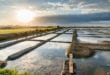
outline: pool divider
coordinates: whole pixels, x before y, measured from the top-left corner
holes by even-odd
[[[66,51],[66,56],[68,57],[67,61],[66,59],[63,65],[63,69],[61,73],[61,75],[77,75],[76,72],[76,68],[75,64],[73,60],[73,58],[87,58],[91,57],[95,54],[95,50],[109,50],[110,52],[110,41],[102,41],[102,43],[96,43],[98,44],[90,43],[80,43],[78,39],[77,38],[77,32],[76,29],[73,33],[72,42]]]
[[[10,60],[14,60],[26,54],[27,53],[28,53],[33,50],[39,47],[49,41],[59,36],[69,30],[68,28],[66,31],[65,29],[65,31],[54,36],[44,41],[43,41],[36,45],[25,49],[20,51],[20,52],[15,53],[9,56],[8,55],[7,61]]]
[[[66,41],[48,41],[51,42],[62,43],[70,43],[72,42]],[[40,41],[41,42],[45,40],[27,40],[30,41]]]
[[[76,66],[73,60],[73,55],[74,57],[73,52],[76,48],[77,42],[77,34],[76,30],[73,31],[72,42],[66,52],[66,56],[68,57],[67,61],[66,59],[63,65],[63,69],[61,73],[61,75],[75,75],[76,73],[75,69],[76,71]]]
[[[25,41],[33,38],[43,36],[48,34],[51,34],[55,32],[60,31],[59,29],[57,30],[55,30],[52,32],[51,31],[43,33],[38,34],[35,36],[34,36],[27,38],[27,37],[23,39],[14,41],[14,42],[4,44],[0,45],[0,50],[3,50],[1,49],[6,48],[13,45],[17,44],[17,43]],[[50,32],[51,32],[51,33],[50,33]]]

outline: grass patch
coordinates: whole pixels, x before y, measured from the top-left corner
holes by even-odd
[[[19,29],[0,29],[0,34],[6,34],[15,33],[19,33],[23,32],[32,31],[36,30],[36,28],[23,28]]]
[[[46,31],[54,28],[17,28],[15,29],[0,29],[0,34],[6,34],[19,33],[29,32],[34,31]]]
[[[3,41],[13,39],[24,37],[36,34],[40,34],[40,33],[49,31],[59,29],[56,27],[48,27],[42,28],[43,27],[39,28],[21,28],[7,29],[0,29],[0,41]]]
[[[0,69],[0,75],[31,75],[31,74],[27,72],[23,72],[19,73],[16,69]],[[42,75],[40,73],[36,73],[33,75]]]

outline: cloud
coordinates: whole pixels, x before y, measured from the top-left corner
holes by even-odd
[[[47,11],[53,14],[53,10],[54,12],[54,14],[81,14],[90,13],[105,12],[110,12],[110,0],[7,0],[9,1],[5,0],[3,0],[0,2],[0,10],[1,9],[3,9],[3,7],[1,7],[2,6],[8,6],[8,7],[15,6],[16,8],[16,6],[20,7],[18,6],[22,7],[26,7],[30,6],[35,7],[36,11],[37,10],[41,9],[43,11]],[[5,8],[9,9],[7,7]],[[15,7],[11,7],[13,8]]]
[[[87,22],[100,21],[110,21],[110,13],[93,13],[89,14],[77,15],[63,15],[53,16],[49,16],[37,18],[38,19],[34,21],[37,22],[37,21],[41,23],[45,23],[43,24],[48,23],[55,23],[62,24],[66,24],[70,23],[70,24],[74,23]]]
[[[93,10],[92,14],[93,13],[100,12],[110,12],[110,0],[69,0],[69,1],[72,5],[76,4],[79,9],[83,12],[83,10],[89,13],[92,13],[90,12]],[[88,9],[91,10],[91,11],[88,11],[89,10],[86,11],[86,9]]]
[[[110,12],[110,0],[70,0],[67,2],[48,2],[47,4],[51,6],[51,8],[55,8],[53,9],[58,10],[67,11],[64,13],[68,14],[66,13],[70,14],[76,12],[79,14],[80,12],[80,14],[91,13],[106,12]]]
[[[76,15],[76,14],[78,15],[83,14],[98,13],[110,12],[110,0],[0,0],[0,20],[5,19],[5,21],[7,17],[10,17],[11,20],[11,17],[9,16],[13,16],[14,10],[16,10],[22,8],[30,9],[36,12],[37,15],[38,13],[38,16],[53,15]]]

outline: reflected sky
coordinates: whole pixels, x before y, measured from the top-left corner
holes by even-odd
[[[75,30],[71,29],[70,30],[65,33],[73,33],[73,31]]]
[[[0,45],[7,44],[7,43],[11,43],[21,40],[28,38],[30,38],[34,36],[35,36],[37,35],[32,35],[30,36],[24,37],[12,40],[11,40],[0,42]]]
[[[85,30],[79,30],[78,33],[78,40],[80,40],[82,42],[95,43],[97,43],[103,41],[110,41],[110,37],[109,39],[110,35],[105,35],[101,33],[100,33],[96,30],[89,30],[91,31]]]
[[[84,35],[82,34],[93,35],[99,35],[103,34],[98,32],[100,31],[96,30],[90,30],[84,29],[86,30],[80,30],[76,31],[78,32],[78,34]]]
[[[63,34],[59,36],[52,40],[53,41],[67,41],[71,42],[72,38],[72,35],[70,34]]]
[[[82,42],[94,43],[98,43],[102,41],[110,41],[110,38],[104,38],[92,37],[78,37],[78,40]]]
[[[108,51],[97,51],[95,55],[95,56],[92,57],[88,59],[83,59],[85,58],[79,59],[74,59],[75,63],[77,63],[76,66],[77,64],[77,68],[79,72],[79,75],[94,75],[95,72],[100,69],[104,70],[106,72],[110,70],[110,60],[109,55],[110,57],[110,52]]]
[[[6,68],[15,68],[19,70],[20,71],[36,72],[40,72],[43,75],[49,74],[52,75],[60,75],[62,68],[63,62],[68,58],[65,55],[65,50],[68,48],[69,44],[67,43],[63,43],[47,42],[47,43],[43,45],[36,49],[35,49],[29,53],[26,54],[18,59],[12,61],[8,61],[8,66],[7,64]],[[75,58],[74,60],[76,64],[77,69],[77,73],[80,75],[94,75],[94,72],[99,69],[102,69],[108,71],[109,68],[110,70],[110,52],[108,51],[96,51],[95,55],[93,57],[87,58],[83,58],[77,59]],[[95,31],[83,30],[79,30],[81,31],[78,31],[79,36],[78,39],[81,43],[82,41],[84,42],[97,43],[101,41],[110,41],[110,39],[105,36],[110,36],[108,35],[103,35],[97,32],[95,34]],[[40,42],[36,41],[24,41],[26,42],[19,43],[15,45],[9,47],[2,50],[0,50],[0,60],[4,60],[6,59],[8,55],[12,54],[26,48],[37,44]],[[53,39],[52,41],[66,41],[71,42],[72,38],[72,34],[63,34]],[[45,40],[50,38],[56,35],[57,34],[47,34],[49,35],[38,37],[37,37],[31,40]],[[103,38],[95,37],[92,36],[97,34],[99,34]],[[65,33],[69,33],[73,31],[74,30],[70,30]],[[80,34],[84,34],[85,36],[82,37]],[[63,32],[63,30],[58,32],[59,33]],[[87,38],[88,34],[90,34],[89,37],[88,36]],[[91,36],[93,37],[90,37]]]
[[[0,60],[4,60],[7,59],[8,56],[12,54],[20,51],[24,49],[35,45],[39,43],[40,42],[27,41],[25,41],[14,45],[1,50],[0,51]]]
[[[80,42],[93,43],[98,43],[98,40],[94,37],[78,37],[78,39]]]
[[[62,30],[60,31],[55,32],[57,33],[61,33],[65,31],[66,30]]]
[[[56,35],[57,34],[49,34],[47,35],[35,38],[31,39],[34,40],[46,40]]]
[[[77,35],[80,37],[91,37],[102,38],[110,38],[110,35],[102,35],[104,34],[96,35],[85,35],[81,34],[83,35]]]
[[[49,42],[45,44],[29,53],[18,59],[13,61],[8,61],[8,64],[6,68],[15,68],[21,71],[22,71],[37,72],[35,71],[42,73],[48,73],[53,71],[54,73],[54,69],[55,70],[59,72],[56,72],[60,74],[63,62],[65,59],[66,58],[65,53],[66,48],[70,45],[69,44],[61,43],[53,43]],[[54,74],[56,75],[56,73]]]

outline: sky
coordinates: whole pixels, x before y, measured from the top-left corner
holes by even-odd
[[[16,11],[19,11],[21,9],[25,9],[30,10],[36,14],[36,17],[45,16],[61,15],[83,15],[87,14],[102,13],[107,13],[105,12],[109,13],[110,11],[110,0],[0,0],[0,25],[11,24],[23,24],[23,23],[18,21],[16,18]]]

